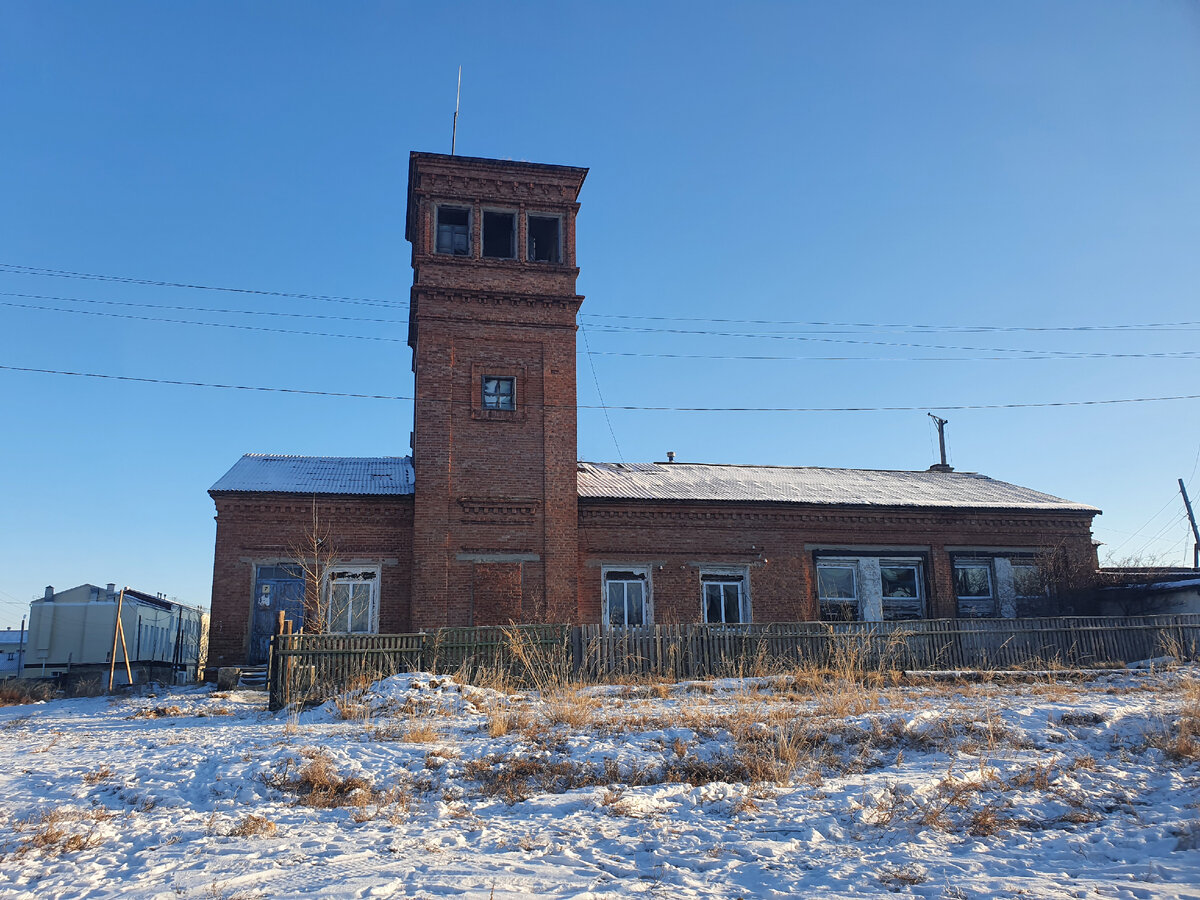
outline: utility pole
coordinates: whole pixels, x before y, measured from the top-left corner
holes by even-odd
[[[1178,482],[1192,530],[1194,540],[1193,551],[1193,569],[1200,569],[1200,530],[1197,529],[1197,524],[1189,498],[1182,477]]]
[[[938,431],[940,454],[940,463],[934,465],[930,467],[930,471],[945,472],[949,472],[954,471],[952,467],[948,465],[945,440],[944,427],[948,424],[948,420],[939,417],[932,413],[926,413],[936,424]]]

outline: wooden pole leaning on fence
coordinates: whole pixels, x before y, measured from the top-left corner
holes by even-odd
[[[118,597],[114,629],[112,648],[110,655],[110,672],[108,686],[108,692],[112,692],[114,685],[117,643],[119,638],[123,653],[125,666],[127,673],[128,684],[133,685],[131,669],[123,627],[122,618],[123,600],[127,587],[122,587]]]

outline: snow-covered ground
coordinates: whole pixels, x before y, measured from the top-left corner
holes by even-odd
[[[357,695],[301,713],[268,713],[263,694],[191,688],[133,697],[61,700],[0,710],[0,897],[280,898],[314,894],[343,897],[743,897],[911,894],[927,897],[1200,897],[1200,763],[1187,735],[1200,713],[1200,671],[1186,669],[1106,675],[1076,684],[1061,674],[1028,682],[879,687],[800,682],[784,677],[566,691],[544,697],[476,688],[426,674],[395,676]]]

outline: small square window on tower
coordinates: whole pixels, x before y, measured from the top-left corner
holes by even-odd
[[[470,238],[469,234],[470,212],[467,208],[447,206],[437,206],[436,253],[460,256],[470,256]]]
[[[512,212],[494,211],[485,210],[482,215],[483,232],[482,241],[482,255],[486,258],[513,259],[516,257],[516,214]]]
[[[561,236],[561,219],[557,216],[529,214],[527,221],[528,241],[528,261],[535,262],[562,263]]]
[[[482,388],[481,405],[484,410],[515,410],[515,377],[483,375],[482,380]]]

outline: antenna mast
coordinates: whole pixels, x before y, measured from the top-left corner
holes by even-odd
[[[459,113],[459,107],[461,92],[461,80],[462,68],[460,64],[458,68],[458,80],[456,94],[456,106],[453,118],[452,135],[451,155],[455,155],[456,143],[457,120]]]
[[[939,417],[932,413],[926,413],[936,424],[938,431],[940,455],[940,463],[930,467],[930,471],[949,472],[953,471],[952,467],[948,465],[945,441],[944,430],[945,425],[948,424],[948,420]]]

